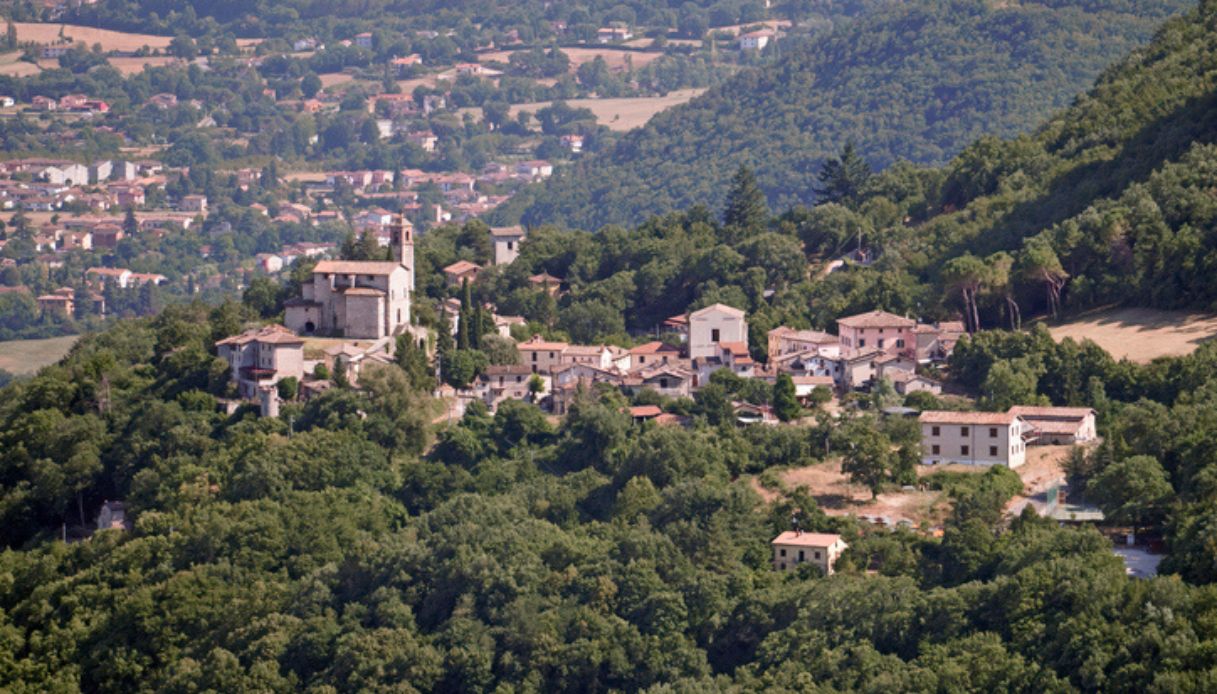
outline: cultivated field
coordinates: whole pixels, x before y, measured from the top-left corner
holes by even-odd
[[[575,99],[565,102],[573,108],[587,108],[595,114],[599,123],[617,131],[626,131],[644,125],[655,115],[669,108],[686,103],[702,93],[705,89],[686,89],[672,92],[665,96],[659,97],[618,98],[610,99]],[[542,108],[549,106],[552,102],[513,105],[509,111],[512,118],[522,111],[533,113]]]
[[[151,49],[166,49],[171,41],[171,37],[108,30],[76,25],[53,23],[37,23],[15,22],[19,42],[54,43],[64,39],[84,43],[90,47],[99,43],[104,51],[134,51],[146,46]],[[237,44],[243,48],[259,44],[259,39],[238,39]]]
[[[594,61],[596,57],[602,57],[610,70],[620,71],[625,70],[627,63],[631,64],[635,68],[641,68],[662,56],[662,52],[643,52],[622,50],[618,48],[604,47],[595,48],[563,48],[559,49],[570,58],[572,72],[582,64]],[[478,55],[479,62],[494,62],[507,63],[511,54],[517,51],[503,50],[483,53]]]
[[[17,51],[0,54],[0,75],[15,77],[26,77],[34,75],[41,71],[41,66],[32,63],[24,62],[19,60],[21,53]]]
[[[1118,359],[1125,358],[1138,363],[1145,363],[1162,356],[1181,356],[1191,353],[1202,343],[1217,337],[1217,316],[1181,311],[1168,311],[1138,308],[1117,308],[1085,314],[1069,322],[1049,327],[1053,337],[1058,340],[1068,337],[1078,340],[1089,338]]]
[[[35,373],[43,367],[56,363],[64,357],[78,340],[80,336],[65,336],[55,338],[28,340],[20,340],[0,342],[0,368],[18,375],[27,375]]]

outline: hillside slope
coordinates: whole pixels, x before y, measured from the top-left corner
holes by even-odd
[[[840,27],[815,45],[785,46],[786,55],[772,69],[744,74],[685,106],[656,117],[647,126],[622,139],[610,152],[583,160],[502,212],[503,221],[520,216],[529,224],[555,223],[593,229],[607,223],[634,223],[648,215],[721,199],[737,165],[753,165],[772,203],[780,207],[813,200],[816,175],[823,159],[836,154],[851,137],[874,166],[883,167],[900,158],[931,165],[944,162],[982,134],[1008,136],[1028,130],[1068,102],[1110,63],[1147,39],[1161,20],[1191,4],[1174,0],[1132,3],[1125,0],[1074,1],[1058,0],[1000,7],[996,3],[956,0],[945,2],[919,2],[896,5]]]

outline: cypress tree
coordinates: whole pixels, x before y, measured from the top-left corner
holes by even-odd
[[[741,165],[734,176],[723,214],[723,223],[727,226],[743,229],[757,229],[763,227],[769,215],[766,199],[751,168]]]

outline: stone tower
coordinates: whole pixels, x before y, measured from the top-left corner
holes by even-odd
[[[393,216],[390,228],[393,255],[397,262],[407,269],[409,273],[408,288],[412,295],[415,289],[415,281],[413,225],[402,214],[397,214]]]

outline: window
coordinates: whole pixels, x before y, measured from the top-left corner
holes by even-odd
[[[997,452],[998,450],[996,446],[990,446],[989,449],[989,453],[990,457],[995,457],[997,456]]]
[[[962,446],[961,447],[961,455],[962,455],[966,456],[970,454],[970,450],[968,445],[964,445]]]
[[[782,557],[786,557],[787,555],[787,550],[785,549],[780,549],[779,552],[779,556]]]
[[[932,454],[936,455],[940,454],[940,446],[936,444],[932,446]]]
[[[514,246],[514,242],[510,241],[509,240],[506,244],[507,250],[513,250]]]
[[[646,362],[646,357],[644,356],[640,356],[639,359],[639,363],[641,364],[645,364]]]
[[[879,349],[884,349],[885,347],[885,340],[881,338],[878,341],[877,345]]]
[[[936,437],[940,435],[940,427],[938,426],[932,426],[931,431],[931,435]]]
[[[800,561],[801,562],[805,560],[805,554],[804,550],[799,550],[798,555],[798,561]]]
[[[538,355],[536,352],[532,352],[531,357],[533,362],[537,362],[538,360]]]
[[[669,387],[668,384],[668,379],[666,378],[661,378],[660,381],[660,387],[665,389]]]
[[[859,347],[865,347],[866,345],[866,340],[863,338],[859,340]]]
[[[998,429],[995,427],[991,427],[989,430],[989,437],[992,438],[997,438],[998,434]]]
[[[969,427],[964,426],[960,428],[960,435],[963,436],[968,436],[970,432],[969,431]]]
[[[814,558],[817,560],[821,559],[821,554],[819,551],[815,551],[814,554]]]
[[[716,343],[720,341],[720,329],[712,329],[711,333],[711,337],[712,341]]]
[[[897,339],[897,343],[896,344],[897,348],[903,349],[905,346],[905,340],[903,339]]]

